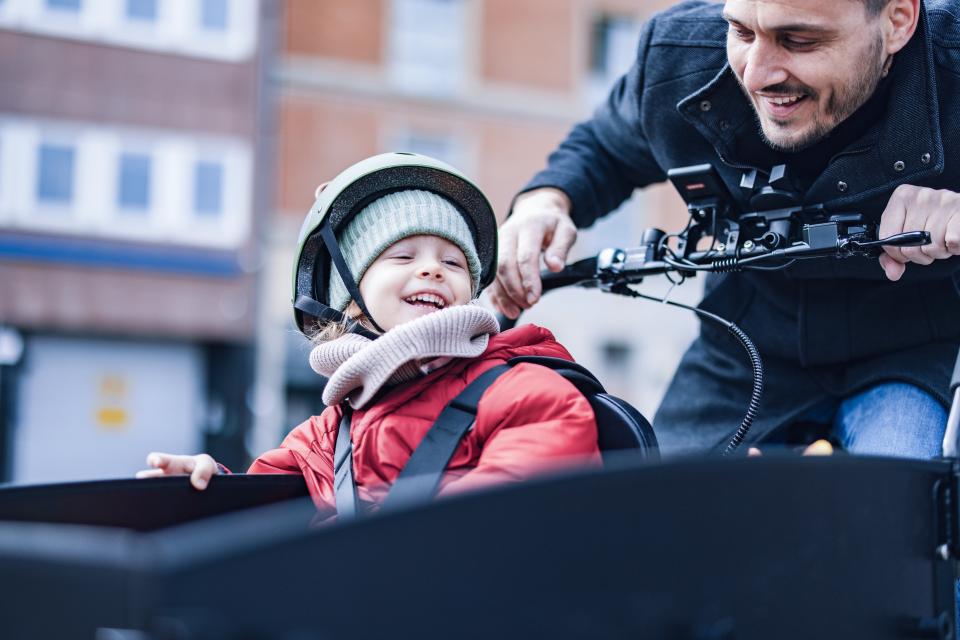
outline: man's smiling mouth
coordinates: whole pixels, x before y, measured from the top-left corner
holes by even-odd
[[[769,115],[775,118],[785,118],[792,114],[808,101],[809,95],[805,93],[783,95],[756,94],[757,99],[764,105],[765,109]]]
[[[806,96],[798,95],[800,96],[780,97],[774,97],[770,99],[774,104],[781,105],[793,104],[801,99]]]

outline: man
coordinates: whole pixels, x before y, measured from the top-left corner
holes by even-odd
[[[766,382],[764,399],[749,440],[756,441],[781,425],[813,420],[830,426],[842,445],[855,452],[921,457],[938,456],[949,402],[947,388],[960,337],[960,224],[960,80],[960,19],[955,0],[731,0],[722,4],[686,2],[652,19],[642,34],[637,61],[590,121],[577,125],[515,201],[512,215],[501,228],[501,263],[491,300],[511,318],[540,298],[539,260],[555,271],[562,267],[577,230],[617,207],[637,187],[664,180],[669,168],[712,162],[744,211],[747,197],[737,186],[743,170],[787,163],[807,204],[822,203],[832,212],[858,212],[880,222],[880,237],[911,230],[929,230],[933,242],[927,246],[885,250],[878,263],[864,259],[803,261],[783,271],[742,273],[708,277],[702,307],[738,323],[755,341],[764,358]],[[749,401],[752,373],[740,346],[716,325],[707,324],[684,357],[654,421],[664,452],[703,450],[724,443],[739,424]]]

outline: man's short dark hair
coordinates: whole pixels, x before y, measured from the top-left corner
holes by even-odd
[[[864,4],[866,9],[867,15],[872,18],[877,16],[886,7],[890,0],[861,0]]]

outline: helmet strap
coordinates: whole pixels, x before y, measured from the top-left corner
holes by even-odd
[[[364,302],[358,286],[353,277],[339,247],[337,240],[329,223],[325,222],[320,229],[320,235],[330,255],[333,264],[344,283],[348,292],[366,317],[380,333],[384,333],[383,329],[378,325]]]
[[[301,312],[308,314],[324,322],[332,322],[343,323],[349,332],[374,340],[378,338],[379,335],[367,329],[354,320],[349,318],[343,313],[321,303],[314,299],[304,295],[299,295],[294,303],[294,307]]]

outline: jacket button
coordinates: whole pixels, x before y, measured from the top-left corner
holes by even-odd
[[[931,154],[929,153],[924,153],[921,157],[921,162],[924,164],[929,164],[932,158]]]
[[[708,100],[705,100],[701,101],[700,106],[701,111],[705,112],[710,111],[712,107],[712,103]]]
[[[904,170],[905,166],[904,162],[900,160],[899,160],[894,163],[893,167],[895,171],[899,172]]]
[[[721,120],[719,124],[720,124],[720,128],[723,132],[724,131],[728,130],[730,125],[728,121],[726,120]]]
[[[838,181],[836,185],[837,190],[841,192],[846,192],[848,189],[848,185],[846,182],[842,181]]]

